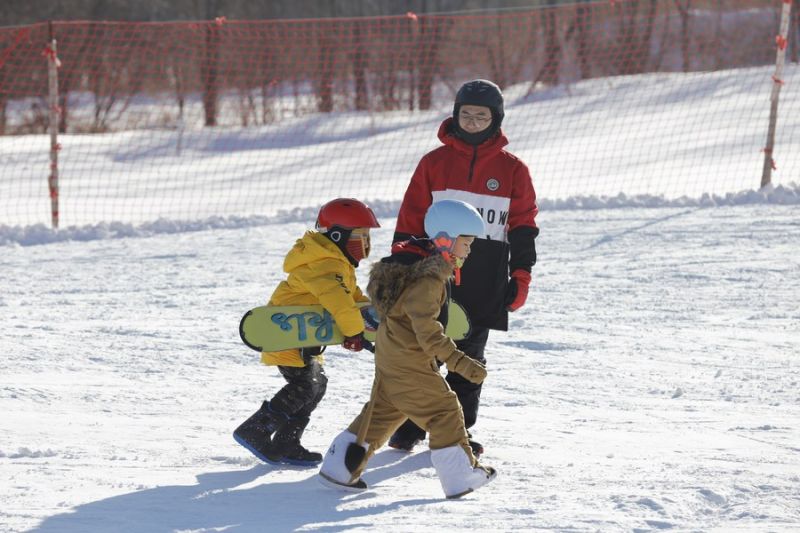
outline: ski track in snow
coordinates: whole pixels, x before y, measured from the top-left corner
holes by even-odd
[[[385,448],[374,457],[364,477],[372,488],[363,494],[336,493],[316,482],[316,469],[264,466],[231,439],[231,431],[283,383],[276,369],[263,367],[238,338],[238,320],[247,309],[264,303],[279,279],[283,255],[308,225],[297,222],[123,238],[0,248],[0,349],[5,356],[0,361],[0,530],[63,533],[185,531],[461,531],[790,531],[800,527],[800,375],[800,310],[798,303],[800,225],[797,206],[747,205],[726,207],[625,208],[584,211],[544,211],[539,218],[538,260],[527,305],[511,317],[509,333],[492,332],[487,353],[489,371],[475,438],[486,445],[485,463],[498,468],[498,480],[460,501],[445,501],[424,445],[410,456]],[[352,354],[334,346],[325,354],[329,388],[303,439],[308,448],[320,450],[357,414],[369,394],[373,369],[370,353]],[[384,217],[373,238],[374,261],[387,251],[395,220]],[[369,264],[358,270],[364,288]]]

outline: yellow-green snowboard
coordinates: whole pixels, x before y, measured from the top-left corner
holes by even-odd
[[[330,314],[320,304],[306,306],[260,306],[249,311],[241,318],[239,330],[242,341],[249,347],[260,352],[268,352],[296,348],[341,344],[344,338]],[[460,340],[467,336],[470,330],[469,318],[461,305],[451,299],[448,311],[447,327],[445,333],[454,340]],[[366,302],[360,306],[365,323],[365,339],[374,342],[378,325],[378,320],[370,303]]]

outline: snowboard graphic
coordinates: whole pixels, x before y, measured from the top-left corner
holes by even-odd
[[[270,352],[286,349],[341,344],[345,338],[336,325],[331,314],[320,305],[307,306],[262,306],[249,310],[241,319],[239,329],[240,336],[245,345],[259,352],[265,351]],[[461,305],[451,299],[448,311],[448,323],[445,333],[454,340],[462,339],[471,331],[468,317]],[[378,325],[378,319],[372,307],[367,301],[360,305],[365,324],[365,339],[374,342]]]

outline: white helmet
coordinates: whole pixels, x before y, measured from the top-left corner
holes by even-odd
[[[462,235],[479,237],[485,235],[485,226],[480,214],[473,206],[465,202],[457,200],[442,200],[434,203],[429,207],[424,220],[425,231],[441,251],[449,252],[457,237]],[[444,245],[449,240],[449,246]]]

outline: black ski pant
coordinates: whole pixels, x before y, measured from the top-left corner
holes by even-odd
[[[462,376],[454,372],[448,371],[445,379],[451,388],[456,394],[463,411],[465,426],[468,429],[476,423],[482,388],[482,384],[476,384],[469,381]],[[484,354],[488,340],[489,328],[473,327],[469,336],[456,342],[456,346],[468,356],[485,365],[486,361]],[[406,420],[395,432],[392,438],[404,442],[411,442],[424,439],[426,432],[410,420]]]
[[[271,408],[290,417],[308,417],[317,406],[325,394],[328,380],[321,365],[316,358],[310,358],[305,367],[278,366],[279,371],[287,382],[285,386],[273,396],[270,402]]]

